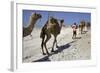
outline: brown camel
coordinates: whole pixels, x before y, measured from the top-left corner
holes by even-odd
[[[87,22],[87,25],[86,26],[88,31],[91,27],[91,23],[89,22]]]
[[[42,38],[42,41],[41,46],[43,55],[46,55],[47,52],[48,55],[49,53],[47,49],[46,43],[48,42],[51,37],[51,33],[54,37],[54,40],[51,52],[54,52],[54,46],[56,42],[56,48],[57,46],[57,39],[58,33],[59,35],[64,21],[65,20],[60,20],[60,25],[58,21],[58,20],[52,17],[51,16],[43,27],[41,31],[40,38]],[[44,52],[43,45],[45,47],[46,53],[45,54]],[[46,40],[45,38],[46,35]]]
[[[23,37],[25,37],[29,35],[32,36],[31,33],[34,27],[37,20],[42,17],[40,14],[35,13],[30,16],[29,25],[28,27],[23,27]]]
[[[85,21],[81,21],[79,26],[79,30],[81,33],[82,34],[85,28]]]

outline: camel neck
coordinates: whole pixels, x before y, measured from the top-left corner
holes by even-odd
[[[38,19],[32,18],[34,19],[31,19],[29,24],[29,28],[33,28],[34,27],[36,22]]]

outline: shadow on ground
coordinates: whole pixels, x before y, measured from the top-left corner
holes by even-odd
[[[64,45],[58,46],[58,49],[54,51],[56,52],[51,53],[50,51],[50,54],[45,56],[44,57],[37,60],[31,62],[40,62],[51,61],[49,58],[51,56],[55,54],[57,54],[61,52],[66,49],[68,49],[71,45],[71,44],[75,42],[76,41],[72,41]]]

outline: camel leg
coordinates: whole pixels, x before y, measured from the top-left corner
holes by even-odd
[[[56,41],[54,40],[51,52],[54,52],[54,46]]]
[[[79,28],[79,34],[81,34],[81,28]]]
[[[55,36],[55,38],[56,48],[58,48],[57,40],[57,36]]]
[[[44,38],[46,37],[43,37],[42,40],[41,46],[43,55],[47,55],[44,53],[43,47],[44,43]]]
[[[57,39],[56,40],[56,48],[58,48]]]
[[[49,34],[47,34],[47,37],[44,43],[44,46],[46,50],[46,53],[49,54],[48,50],[47,49],[46,44],[51,37],[51,35]]]
[[[56,37],[55,35],[54,40],[51,52],[54,52],[54,48],[55,42],[57,47],[57,42]]]

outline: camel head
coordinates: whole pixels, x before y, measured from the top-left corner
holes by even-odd
[[[31,18],[33,19],[37,19],[42,18],[41,14],[33,13],[32,12]]]
[[[63,24],[64,22],[63,18],[61,21],[60,19],[60,23]]]

